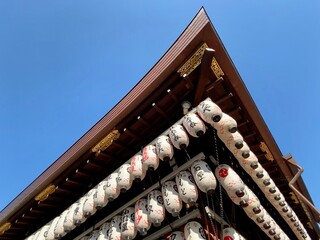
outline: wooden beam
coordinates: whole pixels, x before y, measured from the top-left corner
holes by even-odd
[[[193,106],[197,106],[200,102],[205,91],[206,83],[208,80],[210,75],[211,69],[211,64],[212,60],[215,50],[210,48],[206,48],[201,61],[200,69],[200,73],[195,95],[194,99]]]
[[[155,110],[159,113],[170,123],[172,123],[170,118],[160,107],[155,104],[157,103],[153,103],[152,106],[152,108],[153,106]]]

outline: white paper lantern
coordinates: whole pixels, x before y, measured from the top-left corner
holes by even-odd
[[[287,206],[288,211],[286,212],[282,212],[282,211],[280,208],[279,210],[284,219],[286,219],[287,222],[294,227],[295,224],[290,221],[287,221],[294,216],[295,216],[295,214],[291,207],[289,206]]]
[[[270,220],[267,223],[265,222],[260,227],[263,232],[270,237],[271,237],[273,236],[269,233],[271,232],[272,234],[275,228],[275,226],[273,222],[273,220],[270,216]]]
[[[270,179],[270,184],[267,184],[269,185],[263,187],[262,190],[267,198],[268,200],[269,198],[271,202],[272,200],[270,199],[275,199],[273,198],[277,196],[277,195],[281,193],[279,189],[276,186],[272,179]]]
[[[64,228],[67,233],[74,229],[76,226],[73,219],[74,218],[74,214],[75,210],[76,209],[78,205],[78,201],[74,203],[68,208],[68,212],[64,220],[63,225]]]
[[[99,231],[97,230],[95,230],[90,234],[89,239],[90,240],[97,240],[99,236]]]
[[[236,152],[237,150],[242,148],[244,144],[243,138],[241,134],[237,131],[233,133],[230,133],[228,130],[222,137],[224,138],[220,139],[223,141],[225,145],[229,150],[232,153]]]
[[[240,149],[236,148],[234,148],[232,154],[233,152],[233,154],[237,159],[240,158],[240,157],[245,159],[249,157],[250,155],[250,149],[248,145],[247,146],[246,142],[243,142],[242,145],[243,145]]]
[[[274,235],[273,239],[278,240],[290,240],[287,236],[279,226],[277,226],[275,230],[276,234]]]
[[[109,238],[106,239],[113,240],[120,240],[121,238],[121,218],[123,218],[119,215],[117,215],[111,219],[111,224],[108,236]]]
[[[118,187],[120,190],[120,192],[124,193],[125,192],[131,188],[133,179],[131,173],[131,165],[126,163],[122,165],[121,165],[118,171],[118,175],[117,179]]]
[[[175,148],[180,149],[185,149],[189,144],[189,137],[182,125],[178,124],[174,125],[169,128],[169,136],[172,143]]]
[[[149,193],[147,198],[148,202],[148,215],[150,220],[155,227],[159,227],[163,221],[165,217],[165,209],[161,192],[158,190],[154,190]]]
[[[267,172],[266,171],[259,162],[258,162],[256,166],[257,167],[246,172],[252,177],[252,179],[255,181],[259,181],[259,179],[263,178],[265,174],[266,176],[267,174]]]
[[[205,193],[212,194],[214,191],[216,187],[216,179],[208,164],[204,161],[200,160],[196,160],[191,167],[191,171],[197,185],[200,190]]]
[[[245,239],[237,232],[236,232],[234,228],[228,227],[226,228],[224,228],[222,234],[222,239],[225,240],[240,240]]]
[[[203,227],[202,228],[201,224],[195,221],[191,221],[186,224],[184,228],[184,235],[186,240],[206,240],[206,238]]]
[[[210,98],[208,98],[203,101],[197,106],[197,112],[200,117],[206,122],[210,124],[213,124],[220,121],[222,116],[222,112],[219,106],[214,103]]]
[[[96,192],[93,196],[94,201],[94,205],[95,205],[97,209],[100,209],[104,207],[108,204],[108,199],[106,195],[105,190],[107,183],[107,178],[102,181],[96,186],[97,191]]]
[[[274,236],[276,235],[276,231],[275,231],[278,225],[277,224],[274,220],[275,219],[271,219],[270,224],[270,228],[268,229],[268,233],[266,233],[270,236]]]
[[[31,235],[27,238],[25,239],[28,240],[33,240],[35,236],[35,233]]]
[[[120,193],[120,191],[117,182],[118,173],[117,172],[113,172],[108,176],[106,185],[104,185],[105,194],[108,201],[112,201],[118,197]]]
[[[232,117],[225,113],[222,113],[222,117],[220,121],[216,123],[213,123],[213,127],[217,130],[217,134],[220,139],[225,139],[228,137],[228,133],[235,133],[237,130],[237,123]]]
[[[206,126],[198,116],[197,114],[193,113],[187,113],[183,118],[183,125],[189,134],[194,137],[198,137],[204,135],[206,131]]]
[[[131,174],[134,180],[137,181],[142,181],[144,178],[146,174],[146,170],[143,166],[142,158],[143,160],[143,158],[141,154],[135,154],[131,159]]]
[[[270,226],[270,222],[272,218],[270,216],[268,212],[264,209],[264,215],[263,220],[262,222],[258,222],[257,224],[260,228],[261,230],[265,232]]]
[[[230,198],[235,204],[243,206],[243,207],[247,205],[247,202],[249,198],[245,191],[244,184],[240,177],[238,175],[230,166],[225,164],[222,164],[217,167],[215,171],[215,175],[217,179],[221,184],[222,186],[226,191]]]
[[[274,239],[276,239],[276,236],[279,236],[283,233],[282,228],[281,230],[279,226],[275,226],[277,227],[273,230],[275,231]]]
[[[37,240],[40,234],[40,230],[38,230],[38,231],[34,233],[33,238],[30,239],[34,240]]]
[[[151,171],[152,171],[157,169],[159,165],[159,158],[157,154],[155,145],[153,145],[149,144],[143,148],[143,167],[148,170]]]
[[[135,208],[131,207],[129,207],[125,209],[122,214],[121,229],[121,235],[122,239],[127,240],[131,240],[135,238],[137,233],[137,231],[135,225]]]
[[[38,235],[37,239],[41,240],[45,240],[45,238],[48,232],[51,222],[49,222],[49,223],[45,225],[39,230],[37,231],[39,231],[39,235]]]
[[[274,196],[275,197],[269,199],[269,200],[272,204],[274,206],[278,205],[280,201],[281,202],[286,200],[285,199],[282,193],[280,192],[278,193]]]
[[[194,180],[192,174],[188,171],[182,171],[178,173],[175,178],[178,189],[179,195],[182,200],[183,201],[188,204],[192,206],[195,205],[196,202],[198,198],[198,191]]]
[[[180,197],[179,196],[177,186],[175,182],[171,181],[166,181],[162,186],[161,190],[164,201],[164,205],[166,209],[172,216],[177,217],[179,214],[182,208],[182,201]]]
[[[257,168],[258,160],[258,159],[255,154],[251,151],[249,153],[249,157],[245,158],[241,155],[242,156],[235,158],[237,159],[239,163],[245,171],[249,173],[249,171],[251,171],[256,168]]]
[[[97,190],[96,188],[92,188],[86,195],[86,200],[83,205],[83,210],[85,218],[86,217],[88,217],[92,215],[97,211],[94,201],[94,194],[96,194]]]
[[[185,240],[184,235],[184,233],[180,231],[176,231],[172,232],[169,236],[169,239],[167,240]]]
[[[104,240],[108,239],[108,235],[111,227],[111,223],[110,222],[106,222],[99,228],[99,232],[97,240]]]
[[[261,211],[256,213],[257,214],[250,215],[252,214],[247,214],[247,211],[246,213],[248,217],[252,217],[251,218],[255,223],[259,225],[260,224],[264,221],[264,216],[266,212],[266,211],[262,205],[259,206],[261,207],[259,207]]]
[[[291,239],[287,238],[283,231],[280,232],[273,237],[275,240],[289,240]]]
[[[280,201],[278,205],[281,207],[282,207],[281,210],[283,213],[287,214],[290,208],[287,202],[286,201],[282,201],[281,203]]]
[[[260,227],[260,225],[264,222],[265,214],[269,214],[268,213],[261,204],[260,206],[261,212],[257,214],[256,215],[256,216],[252,218],[253,222],[254,220],[256,224]]]
[[[146,199],[139,199],[135,204],[135,225],[137,230],[141,236],[145,236],[147,233],[147,232],[151,226],[151,223],[148,218],[148,209],[147,211],[148,204]]]
[[[59,239],[65,235],[66,235],[66,231],[64,229],[64,225],[63,227],[64,220],[68,212],[68,209],[66,209],[66,210],[62,212],[57,222],[57,223],[54,228],[54,234],[55,238]]]
[[[73,222],[74,222],[76,226],[78,226],[86,220],[86,219],[83,209],[84,204],[87,199],[85,195],[84,197],[80,198],[76,208],[75,207],[73,218]]]
[[[171,160],[174,154],[173,146],[172,146],[168,136],[162,135],[156,139],[156,152],[160,160],[161,159],[163,161],[167,161]]]
[[[259,187],[261,189],[262,189],[266,186],[270,185],[271,183],[271,179],[268,173],[268,172],[263,169],[262,171],[258,169],[262,165],[258,164],[258,167],[255,169],[257,169],[261,172],[254,171],[254,169],[252,169],[249,171],[247,171],[250,176],[252,176],[252,178],[256,183]],[[259,174],[259,178],[255,175],[258,174]]]
[[[54,229],[59,219],[59,215],[57,218],[56,216],[50,224],[50,226],[45,237],[46,240],[55,240],[54,231]]]
[[[245,185],[245,190],[249,197],[248,201],[248,205],[244,208],[243,209],[250,219],[254,219],[253,220],[257,218],[257,214],[258,214],[262,211],[261,209],[261,205],[259,200],[257,196],[246,186]]]

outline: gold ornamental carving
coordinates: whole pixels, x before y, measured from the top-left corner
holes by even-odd
[[[216,57],[213,57],[211,65],[211,68],[217,79],[225,75],[224,74],[224,73],[220,66],[215,58]]]
[[[48,197],[49,195],[54,193],[56,189],[56,186],[52,184],[51,184],[47,187],[36,196],[35,197],[34,199],[37,201],[45,201]]]
[[[200,65],[200,64],[206,48],[208,48],[208,45],[205,43],[203,43],[192,55],[177,71],[180,75],[182,77],[188,76],[194,69]]]
[[[294,192],[289,192],[291,200],[295,201],[294,202],[294,204],[299,204],[300,202]]]
[[[94,153],[98,154],[102,151],[103,151],[109,147],[112,143],[112,142],[120,137],[120,134],[118,130],[114,129],[96,145],[92,148],[92,152],[96,152]]]
[[[268,147],[265,142],[260,142],[260,147],[261,151],[265,153],[265,156],[267,160],[272,161],[274,160],[274,158]]]
[[[190,73],[200,65],[205,51],[208,46],[206,43],[203,43],[191,56],[177,71],[180,75],[182,77],[188,76]],[[216,59],[213,57],[211,64],[211,68],[216,77],[219,78],[225,75],[221,68]]]
[[[311,229],[313,230],[313,226],[312,226],[311,222],[307,222],[307,226]]]
[[[9,222],[7,222],[3,224],[0,226],[0,235],[2,235],[11,228],[11,223]]]

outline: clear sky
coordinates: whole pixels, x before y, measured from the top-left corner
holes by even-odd
[[[303,178],[316,205],[320,209],[320,161],[318,151],[320,147],[320,17],[320,1],[271,0],[267,1],[187,1],[183,0],[167,1],[148,1],[58,0],[51,1],[29,0],[0,0],[0,147],[1,151],[0,192],[0,210],[13,199],[115,105],[146,73],[166,51],[177,38],[203,5],[215,27],[281,150],[283,154],[290,153],[305,170]]]

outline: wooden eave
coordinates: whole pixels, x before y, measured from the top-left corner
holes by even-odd
[[[285,162],[281,152],[230,58],[203,8],[202,8],[186,29],[172,46],[155,65],[120,102],[116,105],[99,121],[8,205],[0,214],[0,225],[6,222],[10,222],[12,227],[3,234],[0,239],[22,239],[56,216],[112,171],[136,152],[143,145],[157,136],[171,124],[169,116],[177,120],[181,114],[181,100],[188,100],[193,103],[208,96],[220,103],[223,111],[233,116],[240,124],[239,128],[249,145],[258,155],[260,162],[274,179],[290,204],[290,197],[288,183],[293,177],[295,173]],[[212,73],[209,83],[198,85],[198,74],[202,65],[186,78],[179,76],[177,70],[204,41],[214,52],[214,56],[225,74],[222,81],[217,80]],[[310,235],[314,237],[319,236],[319,229],[316,223],[317,220],[308,207],[302,209],[301,204],[294,204],[290,206],[295,210]],[[111,146],[100,154],[93,153],[91,149],[114,129],[120,130],[121,135],[119,139],[114,141]],[[34,197],[51,184],[58,187],[45,201],[36,201]],[[273,161],[267,159],[264,152],[259,148],[260,141],[265,143],[273,157]],[[299,190],[312,201],[302,178],[298,183]],[[312,228],[308,227],[310,221]],[[151,107],[154,102],[156,107]],[[172,90],[169,94],[168,89]]]

